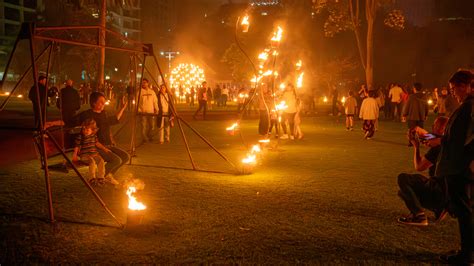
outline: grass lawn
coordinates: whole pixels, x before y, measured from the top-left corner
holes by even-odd
[[[47,209],[43,177],[37,161],[28,161],[0,169],[0,264],[23,263],[156,263],[167,264],[200,263],[291,264],[295,263],[390,264],[436,263],[438,254],[457,248],[458,238],[456,221],[451,218],[424,228],[404,226],[395,222],[398,216],[408,212],[397,195],[397,175],[401,172],[412,172],[412,151],[405,138],[405,123],[382,122],[373,140],[363,140],[359,122],[354,132],[345,132],[343,124],[330,117],[308,117],[303,120],[304,141],[283,141],[272,150],[267,150],[252,175],[220,174],[158,168],[148,166],[171,166],[191,168],[177,128],[172,129],[171,144],[146,144],[139,147],[132,165],[125,166],[115,175],[120,182],[130,177],[142,179],[146,185],[144,190],[138,192],[138,197],[148,206],[142,226],[122,230],[116,228],[77,223],[58,223],[54,226],[34,217],[47,218]],[[110,225],[114,223],[75,174],[51,173],[56,215],[58,219]],[[224,130],[232,121],[192,121],[195,127],[234,162],[238,163],[247,152],[239,136],[227,136]],[[229,166],[196,137],[186,130],[196,163],[200,168],[232,172]],[[126,197],[124,189],[105,186],[96,189],[120,220],[126,222]],[[256,142],[257,120],[246,120],[243,124],[244,143]],[[125,148],[128,131],[119,136]],[[88,169],[80,169],[85,175]]]

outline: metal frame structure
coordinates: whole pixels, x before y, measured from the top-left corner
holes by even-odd
[[[113,218],[120,228],[124,226],[111,211],[95,190],[87,181],[68,157],[63,149],[51,133],[45,126],[46,118],[46,107],[41,105],[38,81],[38,71],[37,62],[49,49],[46,77],[49,80],[51,57],[54,44],[62,43],[72,45],[99,49],[104,48],[108,50],[112,50],[132,54],[136,60],[139,54],[143,55],[138,98],[136,102],[136,108],[133,112],[131,121],[132,121],[131,151],[135,152],[136,127],[141,88],[143,80],[143,75],[145,71],[149,72],[145,65],[147,56],[152,56],[157,66],[164,85],[168,88],[157,59],[153,52],[153,48],[151,44],[144,44],[127,38],[117,33],[99,26],[80,26],[58,27],[36,27],[34,23],[23,23],[19,34],[15,42],[13,49],[7,62],[3,77],[2,76],[1,87],[5,82],[6,78],[17,47],[21,40],[28,40],[30,54],[31,64],[22,75],[10,94],[0,106],[0,112],[4,109],[14,92],[22,81],[31,70],[34,83],[38,105],[36,112],[39,114],[39,128],[30,129],[35,132],[34,137],[34,142],[36,147],[39,152],[41,164],[44,171],[46,191],[48,200],[49,220],[51,223],[55,223],[54,209],[53,205],[51,183],[48,165],[48,159],[45,142],[45,138],[47,137],[64,158],[85,185],[109,215]],[[192,157],[188,143],[182,127],[181,122],[187,126],[221,157],[233,167],[236,168],[234,164],[225,156],[220,152],[196,130],[178,115],[172,101],[169,101],[171,110],[177,121],[192,167],[192,169],[184,169],[189,170],[218,173],[218,171],[213,171],[198,169]],[[89,30],[95,30],[99,31],[104,30],[110,35],[121,41],[121,46],[119,47],[108,45],[105,42],[100,44],[84,41],[73,40],[74,35],[69,33],[76,30],[78,31]],[[35,44],[39,41],[47,41],[50,43],[36,56]],[[21,128],[8,127],[3,129],[15,130],[20,130]],[[137,165],[135,166],[154,167],[161,167],[152,165]],[[173,169],[183,169],[176,167],[165,167]],[[153,77],[153,81],[159,86],[158,82]],[[87,223],[93,225],[98,225],[93,223]],[[46,102],[48,99],[42,99]]]

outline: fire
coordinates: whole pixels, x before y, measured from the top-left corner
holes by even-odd
[[[283,83],[281,83],[279,87],[282,91],[283,90],[286,88],[286,85]]]
[[[252,155],[253,154],[260,153],[261,151],[261,149],[259,145],[254,145],[251,150]]]
[[[20,98],[23,98],[23,95],[21,94],[16,97]]]
[[[268,54],[265,50],[264,52],[260,53],[258,57],[259,60],[265,61],[267,60],[269,55]]]
[[[256,162],[256,155],[252,154],[247,154],[247,157],[242,160],[242,163],[247,164],[255,164]]]
[[[428,105],[433,105],[433,101],[434,100],[430,99],[427,101]]]
[[[346,102],[346,98],[343,96],[341,100],[342,103],[345,103]]]
[[[297,79],[297,83],[296,84],[297,88],[302,88],[303,86],[303,82],[304,72],[300,74]]]
[[[251,80],[252,83],[256,83],[260,81],[261,80],[261,76],[258,77],[254,76]]]
[[[302,65],[302,60],[299,60],[296,64],[296,69],[299,70],[301,69]]]
[[[271,70],[269,70],[265,72],[261,75],[265,76],[269,76],[273,74],[273,71]]]
[[[279,26],[278,25],[277,29],[276,33],[275,31],[273,37],[271,39],[272,42],[277,42],[277,43],[281,41],[283,32],[283,29]]]
[[[247,15],[245,15],[242,20],[241,23],[243,33],[244,32],[248,32],[248,30],[250,25],[249,20],[249,16]]]
[[[275,105],[275,110],[277,111],[284,110],[288,108],[288,106],[287,106],[285,101],[280,102],[279,104]]]
[[[261,140],[257,141],[260,143],[270,143],[270,139],[263,139]]]
[[[238,123],[235,123],[231,126],[226,128],[227,131],[231,131],[237,129],[238,127]]]
[[[197,65],[192,64],[182,63],[172,70],[170,79],[171,87],[176,89],[181,87],[186,91],[190,90],[192,86],[193,87],[199,87],[205,79],[204,70]]]
[[[326,103],[328,102],[328,98],[325,96],[324,95],[323,102]]]
[[[131,210],[142,210],[146,209],[146,206],[142,203],[137,201],[136,197],[131,194],[137,193],[136,192],[137,190],[135,186],[129,186],[126,193],[129,199],[129,201],[128,208]]]

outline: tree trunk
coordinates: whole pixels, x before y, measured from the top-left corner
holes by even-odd
[[[366,80],[368,90],[372,89],[373,83],[373,43],[374,25],[377,6],[376,5],[377,0],[366,0],[366,8],[367,30],[367,37],[366,66],[365,70],[366,74]]]
[[[106,0],[102,0],[102,2],[101,13],[100,18],[99,41],[100,48],[99,57],[98,79],[98,84],[100,88],[104,83],[104,79],[105,55],[106,30],[105,32],[106,26]]]

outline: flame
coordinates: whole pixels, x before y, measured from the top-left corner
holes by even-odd
[[[252,83],[256,83],[260,81],[261,80],[261,76],[258,77],[254,76],[251,80]]]
[[[278,56],[279,55],[278,51],[275,50],[275,52],[274,50],[272,55],[274,56]]]
[[[21,94],[16,97],[20,98],[23,98],[23,95]]]
[[[110,105],[110,100],[107,100],[105,103],[105,105]]]
[[[302,88],[303,86],[303,81],[304,73],[305,72],[301,73],[297,79],[297,83],[296,84],[297,88]]]
[[[288,106],[287,106],[285,101],[283,101],[281,102],[275,106],[275,110],[280,111],[280,110],[284,110],[288,108]]]
[[[227,131],[231,131],[236,129],[237,127],[238,129],[238,123],[235,123],[231,126],[226,128]]]
[[[346,102],[346,98],[343,96],[341,100],[342,103],[345,103]]]
[[[252,155],[253,154],[260,153],[261,151],[260,146],[258,145],[254,145],[251,150]]]
[[[298,70],[300,70],[302,66],[302,60],[299,60],[296,64],[297,71]]]
[[[249,20],[249,16],[247,15],[245,15],[242,20],[241,23],[242,28],[242,32],[244,32],[244,33],[248,32],[249,27],[250,25]]]
[[[276,33],[275,31],[273,37],[272,36],[271,41],[276,42],[280,42],[282,38],[283,30],[279,25],[277,28],[277,29]]]
[[[247,157],[242,160],[242,163],[247,164],[255,164],[256,162],[256,155],[252,154],[247,154]]]
[[[265,50],[264,52],[260,53],[258,57],[259,60],[266,61],[268,58],[268,54]]]
[[[279,87],[282,91],[283,90],[286,88],[286,85],[283,83],[281,83]]]
[[[328,102],[328,98],[325,96],[324,95],[323,102],[326,103]]]
[[[136,197],[132,195],[132,194],[136,193],[137,189],[133,186],[129,186],[126,193],[129,199],[129,201],[128,208],[131,210],[142,210],[146,209],[146,206],[142,203],[137,201]]]
[[[431,99],[430,99],[427,101],[428,105],[432,105],[433,104],[433,100]]]
[[[257,142],[261,143],[270,143],[270,140],[268,139],[262,139]]]
[[[261,75],[265,76],[269,76],[273,74],[273,71],[271,70],[269,70],[265,72]]]

